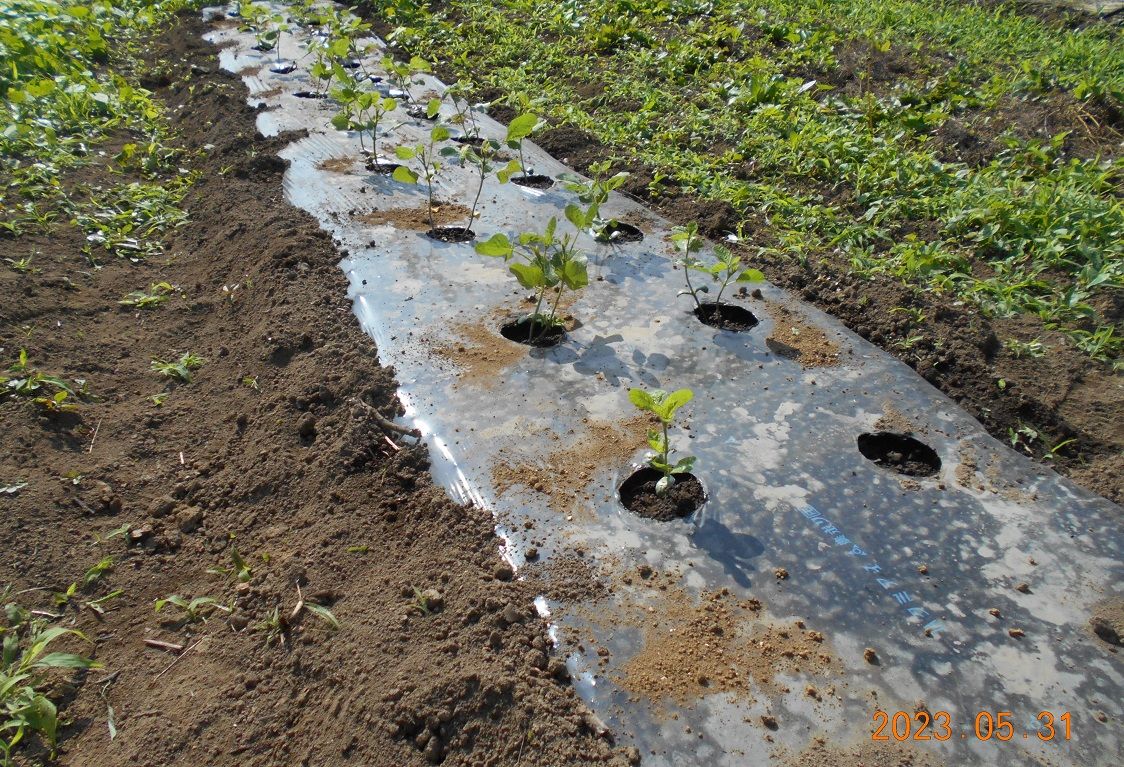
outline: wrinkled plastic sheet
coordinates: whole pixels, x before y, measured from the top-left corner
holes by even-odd
[[[622,744],[638,746],[646,765],[744,765],[803,750],[816,734],[843,748],[869,743],[874,709],[913,712],[917,704],[952,714],[953,736],[949,741],[907,744],[957,764],[1119,765],[1124,681],[1120,659],[1087,628],[1093,604],[1122,594],[1120,510],[992,439],[979,424],[905,365],[771,284],[762,286],[763,300],[734,298],[762,321],[748,333],[721,332],[695,321],[689,298],[677,297],[683,274],[670,268],[669,222],[615,194],[605,211],[639,225],[646,235],[641,243],[607,246],[583,236],[593,281],[568,310],[581,321],[556,348],[532,351],[484,381],[466,380],[444,350],[465,344],[462,326],[528,309],[501,261],[478,257],[470,244],[446,245],[415,231],[361,222],[356,212],[423,204],[424,191],[363,170],[357,136],[332,129],[330,104],[291,95],[310,86],[301,41],[286,34],[280,55],[301,65],[290,75],[269,72],[273,55],[252,52],[253,37],[227,27],[207,35],[222,48],[221,66],[244,75],[262,132],[306,131],[281,153],[291,164],[284,178],[286,198],[315,217],[342,246],[357,317],[376,342],[382,363],[396,368],[408,425],[420,428],[433,456],[433,475],[455,498],[493,510],[507,557],[519,567],[533,538],[544,562],[577,550],[617,584],[595,613],[539,600],[581,693]],[[754,690],[753,697],[711,693],[689,704],[635,699],[619,685],[621,668],[644,644],[638,627],[613,622],[640,597],[621,578],[646,564],[660,571],[679,570],[693,595],[727,588],[740,597],[757,597],[778,624],[801,618],[823,633],[844,667],[836,696],[817,701],[805,695],[805,682],[825,685],[821,677],[790,672],[778,678],[790,691]],[[699,513],[667,524],[641,519],[620,507],[614,490],[646,457],[642,440],[630,460],[598,467],[574,508],[560,512],[530,486],[497,492],[492,470],[514,456],[546,466],[560,448],[582,443],[590,421],[619,422],[635,414],[626,394],[629,386],[693,389],[678,446],[694,455],[709,498]],[[481,237],[543,228],[574,196],[558,187],[538,192],[490,179],[474,229]],[[943,462],[935,477],[906,479],[862,457],[855,445],[892,406]],[[765,345],[778,319],[776,306],[784,306],[824,332],[840,349],[841,365],[806,369]],[[1008,742],[982,742],[971,734],[975,715],[1011,711],[1016,737]],[[394,145],[424,141],[430,125],[398,114],[379,141],[386,157]],[[470,204],[473,175],[453,165],[439,175],[439,197]],[[1072,715],[1072,739],[1042,743],[1036,735],[1039,711]],[[530,144],[528,164],[552,177],[568,169]],[[355,157],[347,173],[319,169],[322,160]],[[480,115],[483,134],[502,139],[504,127]],[[444,86],[427,77],[414,93],[440,92]],[[879,666],[863,661],[865,647],[878,648]],[[782,726],[771,732],[759,720],[768,711]],[[594,640],[577,644],[567,628]],[[776,568],[786,568],[790,578],[776,582]],[[1026,633],[1020,640],[1007,635],[1015,625]],[[377,73],[377,55],[364,66]]]

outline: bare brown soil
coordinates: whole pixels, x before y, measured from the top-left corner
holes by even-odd
[[[514,487],[522,486],[548,496],[551,508],[561,514],[590,515],[589,505],[580,502],[590,497],[590,481],[596,471],[608,466],[622,466],[644,441],[650,421],[641,415],[616,423],[609,423],[593,420],[588,421],[584,430],[576,435],[566,435],[566,445],[544,459],[536,459],[511,452],[503,452],[493,470],[493,483],[497,493],[501,495]],[[556,435],[561,442],[562,436]]]
[[[841,360],[841,353],[838,345],[827,337],[824,331],[803,319],[799,314],[780,304],[773,302],[768,305],[768,310],[774,321],[774,329],[766,341],[768,348],[776,354],[796,360],[805,368],[826,367],[838,366]]]
[[[185,14],[174,29],[148,44],[150,61],[168,61],[174,76],[156,88],[200,178],[185,202],[192,220],[167,240],[166,256],[138,264],[110,259],[96,272],[83,261],[81,233],[61,218],[46,236],[0,240],[0,256],[15,257],[37,250],[34,273],[0,272],[0,349],[9,362],[25,347],[34,367],[68,378],[85,378],[93,395],[75,416],[47,417],[12,397],[0,404],[0,479],[27,482],[19,492],[0,495],[0,582],[14,587],[8,599],[60,616],[51,622],[83,630],[92,642],[67,648],[92,654],[105,668],[57,685],[63,719],[59,764],[89,767],[196,765],[502,765],[523,764],[581,765],[624,761],[591,723],[550,650],[531,601],[540,584],[513,581],[511,568],[500,560],[489,514],[455,505],[429,481],[424,451],[407,437],[382,431],[366,405],[393,417],[395,382],[351,313],[338,252],[312,219],[283,202],[279,150],[293,137],[260,138],[240,80],[217,71],[216,50],[201,40],[201,24]],[[211,597],[232,608],[193,623],[178,620],[173,607],[156,614],[153,601],[171,594]],[[165,384],[150,369],[150,361],[191,350],[207,361],[189,384]],[[118,306],[121,296],[162,279],[181,287],[184,295],[148,312]],[[113,556],[112,570],[61,608],[51,598],[105,556]],[[300,600],[328,607],[341,626],[334,632],[307,609],[289,617]],[[236,549],[251,570],[244,583],[220,570],[232,568]],[[120,181],[103,167],[82,171],[87,183]],[[120,589],[101,616],[82,603]],[[109,738],[107,703],[115,711],[116,738]],[[171,651],[143,643],[155,639],[184,649]],[[34,743],[24,756],[43,757]],[[149,397],[167,392],[160,407]]]
[[[435,201],[432,211],[427,211],[427,205],[424,201],[420,206],[413,208],[390,208],[374,210],[358,215],[359,220],[372,225],[392,224],[398,227],[422,231],[430,229],[432,225],[438,227],[456,224],[463,226],[468,220],[469,209],[459,204],[446,204]]]

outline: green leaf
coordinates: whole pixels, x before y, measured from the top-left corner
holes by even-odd
[[[548,285],[544,271],[540,267],[519,263],[514,263],[509,268],[511,272],[522,286],[529,289],[534,289],[544,287]]]
[[[537,115],[530,113],[526,113],[516,117],[509,123],[506,136],[506,141],[511,141],[518,142],[530,135],[538,124],[539,120]]]
[[[427,117],[431,119],[435,118],[438,114],[442,103],[440,99],[436,98],[431,98],[427,104],[426,111]],[[446,129],[444,138],[448,138],[448,132]]]
[[[629,391],[629,399],[635,406],[643,410],[650,411],[654,408],[655,402],[651,394],[642,389],[632,387]]]
[[[588,222],[585,211],[583,211],[581,207],[573,203],[569,203],[565,209],[565,216],[578,230],[583,230],[588,226]]]
[[[393,172],[392,179],[398,182],[408,184],[416,184],[418,181],[418,175],[408,167],[399,165]]]
[[[765,275],[760,271],[756,269],[748,269],[739,275],[736,281],[739,282],[761,282],[765,280]]]
[[[482,256],[509,258],[514,252],[512,244],[506,235],[501,233],[497,233],[487,240],[480,242],[475,245],[475,251]]]
[[[671,468],[671,474],[681,474],[690,472],[697,460],[695,456],[686,456],[679,459],[675,465],[675,466]]]
[[[504,167],[497,172],[497,177],[501,184],[507,183],[513,175],[521,171],[521,166],[518,160],[513,159]]]
[[[562,280],[566,287],[572,290],[579,290],[587,285],[589,281],[586,264],[584,259],[569,259],[564,264],[560,275]]]
[[[325,607],[318,604],[306,602],[304,607],[321,620],[329,625],[332,630],[340,630],[340,624],[333,614]]]
[[[435,125],[431,130],[430,136],[433,143],[435,143],[446,140],[451,136],[450,132],[448,128],[443,125]]]
[[[53,749],[57,741],[57,709],[51,701],[41,694],[36,694],[28,707],[24,710],[23,714],[30,728],[42,734]]]
[[[661,404],[662,409],[667,413],[668,421],[672,418],[678,409],[693,399],[693,392],[688,389],[681,389],[667,395]]]
[[[58,668],[85,669],[100,668],[101,664],[91,659],[75,654],[58,652],[45,655],[32,665],[37,668]]]

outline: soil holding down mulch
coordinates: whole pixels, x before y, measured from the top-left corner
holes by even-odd
[[[706,500],[705,492],[699,479],[690,473],[677,475],[675,483],[662,495],[657,494],[656,485],[662,477],[662,473],[650,468],[644,468],[631,475],[619,488],[620,501],[625,508],[640,516],[659,521],[669,521],[686,517],[698,510]]]
[[[87,381],[93,395],[69,421],[44,417],[19,397],[0,401],[0,429],[5,435],[0,480],[27,482],[19,491],[0,495],[0,580],[25,607],[63,614],[54,624],[80,629],[92,642],[50,648],[90,654],[105,667],[63,683],[58,764],[91,767],[198,765],[402,765],[625,764],[618,750],[597,734],[549,644],[531,601],[543,585],[513,580],[511,568],[498,558],[492,518],[482,510],[457,506],[429,482],[425,449],[379,425],[398,413],[393,371],[383,368],[351,310],[337,249],[311,218],[284,202],[281,181],[286,164],[275,155],[295,136],[266,139],[256,133],[243,82],[218,70],[217,49],[200,39],[206,28],[190,11],[172,29],[141,46],[150,62],[172,68],[167,84],[153,87],[186,151],[182,162],[201,175],[184,202],[191,220],[166,239],[166,254],[138,263],[108,257],[98,271],[86,268],[82,233],[60,215],[47,234],[0,239],[0,258],[36,253],[34,272],[0,271],[0,349],[9,361],[24,347],[36,368]],[[156,615],[153,601],[172,595],[212,598],[231,608],[195,623],[171,622],[171,607]],[[189,383],[165,383],[149,369],[152,358],[171,359],[189,350],[206,360]],[[160,307],[145,311],[119,306],[122,295],[163,279],[183,290]],[[113,557],[111,569],[63,608],[51,599],[104,557]],[[81,169],[84,183],[120,183],[110,151],[105,162]],[[284,622],[300,599],[327,607],[340,623],[337,631],[305,609]],[[79,605],[119,589],[123,594],[102,604],[103,615]],[[244,579],[229,574],[237,557],[247,565]],[[184,648],[172,652],[144,644],[147,639]],[[46,760],[44,749],[31,745],[23,756]],[[109,737],[107,704],[114,710],[116,736]]]

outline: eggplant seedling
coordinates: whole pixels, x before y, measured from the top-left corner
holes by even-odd
[[[620,238],[621,223],[615,219],[603,219],[600,214],[600,206],[608,200],[610,193],[624,184],[630,174],[626,172],[619,172],[610,177],[606,176],[611,166],[611,162],[607,160],[590,165],[591,180],[587,182],[574,174],[561,174],[559,178],[565,188],[576,193],[579,200],[587,206],[585,218],[579,228],[590,231],[595,239],[600,242],[610,242]]]
[[[342,86],[332,91],[332,96],[340,105],[340,110],[331,120],[332,126],[341,131],[356,130],[359,136],[361,151],[365,151],[363,133],[369,133],[371,137],[371,156],[375,170],[382,170],[378,155],[377,143],[379,126],[384,117],[397,108],[397,101],[389,97],[384,97],[378,92],[360,89],[357,81],[345,72],[341,80]]]
[[[436,145],[450,137],[450,132],[445,126],[438,124],[431,129],[428,143],[420,143],[414,146],[400,146],[396,148],[396,156],[402,160],[416,160],[421,167],[421,176],[405,165],[400,166],[394,170],[393,179],[402,183],[417,184],[419,180],[424,179],[427,191],[427,212],[431,231],[436,228],[433,216],[434,204],[434,182],[442,167]]]
[[[691,282],[690,276],[692,271],[707,274],[719,287],[714,303],[708,306],[714,314],[721,311],[723,293],[731,283],[751,283],[764,281],[764,274],[755,268],[743,269],[740,260],[733,252],[721,245],[716,245],[714,251],[717,261],[709,266],[693,255],[703,249],[704,241],[698,234],[697,224],[693,222],[687,225],[675,228],[670,238],[682,255],[676,263],[683,267],[687,288],[678,295],[690,295],[695,303],[697,312],[702,311],[704,306],[699,297],[700,293],[709,293],[710,288],[706,285],[695,287]]]
[[[449,123],[461,129],[464,133],[463,140],[474,142],[479,138],[479,131],[472,105],[468,97],[474,87],[464,81],[452,84],[447,90],[446,94],[454,111],[454,115],[449,119]]]
[[[575,237],[569,235],[557,236],[557,218],[551,218],[544,233],[526,232],[519,235],[515,243],[502,233],[498,233],[475,248],[480,255],[503,258],[505,262],[518,257],[508,268],[522,287],[535,291],[535,311],[529,316],[527,343],[532,344],[550,330],[559,327],[558,308],[564,289],[578,291],[588,285],[586,258],[575,248]],[[548,289],[557,288],[557,294],[548,314],[543,315],[542,308]]]
[[[676,483],[676,476],[690,472],[696,461],[695,456],[685,456],[680,458],[672,465],[670,456],[672,452],[669,440],[669,427],[673,423],[676,412],[693,398],[693,392],[687,388],[668,393],[662,389],[648,390],[633,388],[629,390],[630,401],[640,410],[655,415],[661,423],[661,429],[652,429],[648,431],[648,444],[655,453],[649,460],[649,466],[663,475],[656,485],[656,494],[662,497]]]
[[[408,63],[397,62],[392,56],[388,55],[383,57],[381,64],[386,72],[391,83],[405,97],[409,112],[421,113],[422,107],[412,94],[410,88],[417,76],[431,71],[430,65],[423,59],[417,56],[412,57]],[[432,99],[425,110],[425,114],[432,118],[435,114],[430,114],[430,109],[433,105]],[[441,101],[437,100],[438,106]]]
[[[445,147],[440,152],[442,156],[458,158],[462,166],[473,166],[477,173],[477,187],[465,229],[470,229],[475,218],[477,209],[486,177],[495,169],[493,163],[500,149],[500,145],[496,140],[484,140],[477,146],[467,144],[456,147]],[[507,179],[500,177],[502,184]]]
[[[516,117],[509,123],[504,141],[507,146],[518,153],[518,167],[511,163],[502,173],[506,174],[507,178],[501,177],[501,181],[507,180],[517,169],[520,173],[522,178],[528,178],[531,174],[527,167],[524,154],[523,141],[542,125],[538,116],[532,113],[525,113]]]

